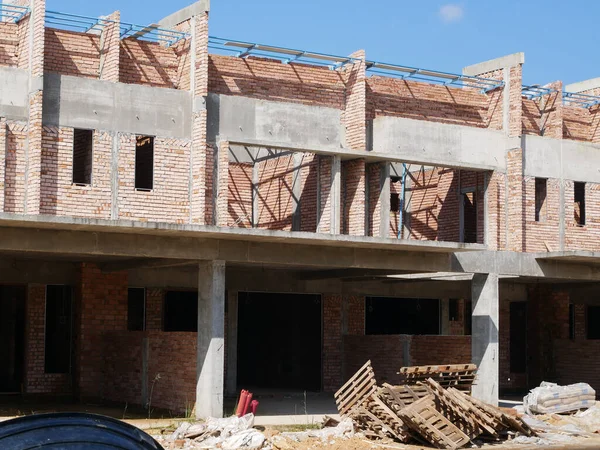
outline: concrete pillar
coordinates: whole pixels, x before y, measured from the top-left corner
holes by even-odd
[[[231,396],[236,394],[237,386],[237,341],[238,319],[238,291],[229,291],[227,295],[228,308],[227,317],[227,340],[226,344],[227,348],[227,356],[226,387],[226,393]]]
[[[381,206],[380,213],[380,218],[379,237],[389,238],[390,228],[390,201],[391,197],[390,182],[390,163],[386,162],[382,164],[380,186],[381,187],[380,194],[380,202]]]
[[[208,417],[223,417],[224,355],[224,313],[225,291],[225,261],[206,261],[199,264],[198,281],[198,301],[197,368],[196,415],[198,419]]]
[[[473,396],[494,406],[498,404],[499,366],[499,347],[498,338],[499,332],[498,328],[499,322],[499,297],[498,274],[474,274],[472,282],[472,361],[479,367],[477,384],[473,388]]]

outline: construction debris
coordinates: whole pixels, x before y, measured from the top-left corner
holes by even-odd
[[[442,449],[458,449],[472,443],[474,439],[499,441],[514,437],[518,434],[529,437],[535,436],[535,432],[520,418],[507,415],[497,408],[479,401],[468,394],[475,380],[477,367],[473,364],[418,367],[404,367],[399,371],[405,384],[397,386],[386,384],[377,386],[370,360],[335,394],[339,413],[344,418],[353,418],[356,427],[371,439],[391,439],[404,443],[426,443]]]
[[[595,405],[595,400],[596,394],[589,384],[583,383],[579,383],[566,386],[561,386],[554,383],[542,382],[540,386],[532,390],[523,400],[523,405],[527,413],[531,413],[544,414],[573,412],[582,409],[586,409]]]

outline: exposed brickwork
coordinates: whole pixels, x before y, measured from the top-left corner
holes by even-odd
[[[510,347],[511,343],[510,336],[510,308],[511,302],[501,297],[499,305],[499,381],[500,389],[523,390],[528,388],[527,381],[527,373],[515,373],[511,372],[510,361]]]
[[[4,212],[20,213],[24,213],[25,189],[26,153],[25,149],[27,137],[27,126],[24,124],[11,122],[7,123],[6,144],[5,169]]]
[[[190,143],[186,140],[162,138],[157,137],[154,141],[154,181],[152,191],[135,190],[135,135],[121,134],[119,154],[119,194],[118,198],[119,218],[133,220],[159,222],[185,223],[189,221],[189,179]]]
[[[365,160],[351,160],[349,161],[343,161],[341,166],[342,188],[342,233],[352,235],[361,236],[365,235],[366,210],[365,199]]]
[[[145,332],[134,332],[122,331],[106,333],[102,336],[103,353],[104,357],[103,398],[111,401],[136,405],[142,405],[143,351]]]
[[[368,204],[367,218],[368,224],[367,234],[370,236],[380,237],[381,218],[382,208],[380,193],[382,172],[384,169],[386,163],[373,163],[366,165],[366,182],[368,194],[367,200]]]
[[[322,296],[323,306],[323,359],[322,363],[323,383],[323,390],[327,392],[334,392],[341,386],[340,382],[342,366],[342,306],[343,300],[341,295],[325,294]]]
[[[44,127],[43,131],[42,160],[42,188],[40,213],[45,214],[109,219],[111,207],[111,190],[110,169],[112,142],[112,136],[105,132],[94,132],[92,159],[92,184],[88,186],[73,185],[73,128]]]
[[[300,175],[301,179],[300,198],[300,209],[301,213],[300,222],[300,231],[309,232],[316,232],[318,216],[317,209],[318,201],[317,197],[318,191],[318,156],[311,153],[303,153],[300,162]]]
[[[346,296],[347,308],[347,334],[352,335],[365,335],[365,297],[359,296]]]
[[[489,241],[486,243],[491,250],[502,250],[506,249],[506,182],[506,174],[498,172],[488,173],[487,201],[488,207],[488,225]]]
[[[322,233],[330,233],[332,226],[331,218],[332,210],[332,198],[331,194],[332,176],[332,170],[333,158],[331,157],[319,155],[317,156],[318,166],[318,179],[319,185],[318,210],[319,210],[317,226],[317,232]]]
[[[321,67],[309,66],[298,64],[284,64],[278,61],[251,57],[244,59],[225,56],[209,55],[209,92],[214,93],[268,99],[272,101],[281,101],[333,107],[339,109],[343,109],[345,104],[345,89],[342,73]]]
[[[71,374],[49,374],[45,373],[45,321],[46,299],[46,286],[39,284],[28,285],[26,315],[26,328],[25,377],[25,392],[29,394],[43,393],[46,394],[65,394],[71,391]]]
[[[99,77],[105,81],[119,82],[120,66],[120,11],[115,11],[107,17],[108,22],[105,23],[102,29],[100,41],[100,58]]]
[[[29,112],[28,135],[28,144],[26,154],[26,202],[25,207],[28,214],[40,214],[41,191],[42,147],[42,104],[43,92],[40,90],[29,94]]]
[[[522,251],[524,246],[523,224],[524,214],[524,201],[523,190],[524,192],[522,150],[520,149],[507,151],[507,161],[508,197],[507,203],[508,213],[508,237],[507,250],[516,251]]]
[[[228,226],[228,199],[229,191],[228,187],[229,171],[229,142],[220,142],[216,149],[216,164],[215,168],[217,188],[214,200],[216,216],[215,223],[218,226]]]
[[[232,163],[229,162],[227,220],[227,226],[243,228],[252,228],[252,196],[253,188],[252,181],[253,163]]]
[[[378,383],[386,382],[397,385],[400,381],[397,373],[399,368],[407,364],[414,365],[459,364],[471,361],[471,336],[436,336],[384,335],[352,336],[344,336],[344,354],[345,368],[344,379],[346,380],[368,360],[371,360]],[[405,349],[409,349],[409,354],[405,354]]]
[[[163,328],[163,308],[165,291],[163,289],[155,288],[146,288],[146,331],[161,331]]]
[[[19,25],[17,24],[5,22],[0,22],[0,66],[10,66],[14,67],[18,66],[19,56]]]
[[[80,267],[80,281],[78,285],[78,304],[76,310],[78,314],[75,328],[78,333],[76,337],[76,354],[75,365],[77,369],[77,376],[79,395],[84,398],[104,398],[103,390],[105,375],[103,344],[104,333],[116,331],[127,331],[127,299],[128,295],[127,272],[103,273],[96,265],[89,263],[82,263]]]
[[[554,358],[556,366],[555,377],[551,380],[563,385],[584,382],[589,383],[598,393],[600,390],[600,360],[598,356],[600,353],[600,341],[596,340],[576,341],[565,339],[557,339],[554,343]]]
[[[0,212],[4,212],[5,188],[5,173],[6,159],[7,127],[6,120],[0,116]]]
[[[365,52],[362,50],[349,55],[358,60],[353,63],[345,66],[342,70],[346,87],[345,104],[342,118],[345,128],[345,141],[348,148],[360,150],[366,150],[367,143],[366,138],[366,75]]]
[[[594,119],[594,114],[591,114],[589,110],[575,106],[569,106],[565,105],[563,108],[564,119],[563,126],[563,135],[565,139],[567,139],[593,142],[592,129],[592,123]]]
[[[541,110],[542,114],[541,121],[541,131],[543,135],[551,138],[560,139],[563,137],[563,110],[562,93],[563,87],[562,82],[558,81],[544,86],[546,88],[554,90],[552,93],[542,96],[540,100],[542,106]]]
[[[540,214],[540,221],[535,222],[535,178],[526,176],[523,180],[524,190],[524,214],[523,219],[525,223],[523,240],[525,243],[524,251],[533,252],[557,251],[560,249],[559,226],[559,221],[560,181],[555,179],[547,179],[546,200],[545,208]]]
[[[294,163],[292,156],[283,156],[256,163],[259,164],[258,204],[259,214],[258,227],[266,229],[291,230],[292,226],[292,215],[294,207],[292,185],[293,181]]]
[[[29,68],[29,56],[30,52],[29,47],[29,42],[30,28],[29,24],[31,19],[31,14],[28,13],[18,24],[18,59],[17,64],[18,68],[27,69]]]
[[[151,86],[167,88],[178,88],[179,75],[178,71],[179,67],[178,57],[174,49],[157,43],[140,40],[132,38],[121,39],[120,50],[120,60],[119,81],[124,83],[149,85]]]
[[[195,55],[194,82],[194,87],[193,91],[195,96],[204,96],[208,95],[209,89],[209,72],[210,70],[208,50],[208,41],[209,33],[208,29],[209,21],[209,13],[206,12],[195,17],[195,40],[196,38]]]
[[[100,36],[92,34],[46,28],[45,33],[45,42],[44,71],[58,73],[64,75],[68,75],[91,78],[98,78],[100,66]]]
[[[597,250],[600,239],[600,184],[590,183],[585,183],[585,198],[586,222],[584,226],[577,225],[574,218],[574,185],[572,181],[564,181],[565,187],[565,220],[566,224],[565,235],[565,250],[588,250],[593,251]]]

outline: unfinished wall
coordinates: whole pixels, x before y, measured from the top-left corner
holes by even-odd
[[[277,158],[269,159],[263,162],[259,162],[259,170],[258,197],[259,201],[258,210],[258,228],[290,231],[292,228],[292,215],[294,206],[292,185],[293,181],[294,163],[292,156],[283,156]]]
[[[228,174],[229,175],[228,186],[227,226],[243,228],[252,228],[252,204],[253,188],[252,181],[253,163],[236,163],[230,162]]]
[[[18,66],[19,56],[19,25],[17,24],[5,22],[0,22],[0,66],[10,66],[14,67]]]
[[[345,101],[345,89],[342,74],[323,67],[310,66],[299,64],[284,64],[279,61],[261,58],[249,57],[244,59],[224,56],[210,55],[208,65],[209,76],[208,83],[208,88],[211,93],[234,95],[241,95],[254,98],[301,103],[320,106],[326,106],[343,109]]]
[[[491,121],[492,113],[497,107],[500,97],[495,95],[489,96],[480,93],[473,89],[463,89],[377,76],[367,77],[367,117],[372,119],[378,116],[391,116],[485,128],[492,126],[496,129],[500,128],[497,120]]]
[[[46,300],[46,285],[40,284],[30,284],[27,290],[25,352],[25,376],[24,391],[28,394],[64,394],[72,392],[72,374],[51,374],[45,373],[45,322]]]
[[[61,30],[50,28],[45,29],[44,71],[68,75],[92,78],[99,78],[100,60],[100,36],[92,34]]]
[[[576,223],[574,218],[575,214],[574,207],[574,185],[572,181],[564,181],[565,187],[565,250],[585,250],[594,251],[598,250],[600,241],[600,184],[592,183],[585,183],[585,200],[586,220],[585,225],[581,226]]]
[[[184,70],[183,63],[180,67],[180,60],[178,53],[182,55],[182,59],[187,59],[184,44],[176,47],[167,47],[157,43],[140,40],[133,38],[126,38],[121,40],[119,65],[120,69],[119,81],[125,83],[147,85],[166,88],[179,88],[182,83]],[[189,81],[182,84],[189,86]]]
[[[135,189],[135,156],[136,142],[135,135],[128,135],[122,134],[120,139],[119,160],[119,187],[118,204],[119,218],[133,220],[160,222],[182,223],[189,222],[190,215],[189,204],[189,184],[190,142],[182,139],[171,139],[156,137],[154,141],[154,166],[153,170],[154,178],[153,189],[148,192]]]
[[[109,219],[111,215],[111,166],[112,136],[105,132],[94,131],[92,158],[92,183],[88,186],[73,185],[73,139],[74,133],[72,128],[44,127],[42,137],[42,170],[41,205],[40,210],[42,214]]]
[[[4,212],[19,213],[24,213],[25,191],[26,152],[25,150],[27,139],[27,128],[26,124],[11,122],[7,122],[6,141],[5,170],[4,208]]]

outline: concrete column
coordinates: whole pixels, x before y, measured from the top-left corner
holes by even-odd
[[[196,414],[197,419],[208,417],[223,417],[224,351],[224,313],[225,291],[225,261],[206,261],[199,264],[198,281],[198,302],[197,367]]]
[[[340,234],[341,218],[341,159],[339,155],[332,156],[331,180],[330,195],[331,210],[330,211],[331,217],[330,221],[331,225],[330,234]]]
[[[238,319],[238,291],[229,291],[227,297],[228,306],[227,321],[227,360],[226,393],[231,396],[236,394],[237,386],[237,341]]]
[[[479,367],[477,384],[473,388],[473,396],[492,405],[498,405],[499,365],[499,345],[498,340],[499,306],[498,274],[474,274],[472,281],[472,361]]]

